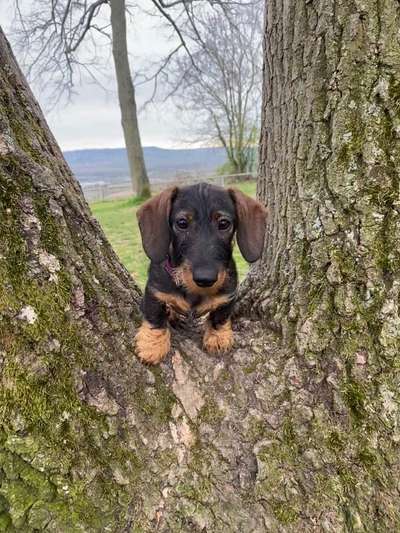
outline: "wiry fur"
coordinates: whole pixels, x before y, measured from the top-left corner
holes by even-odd
[[[178,314],[192,313],[199,316],[209,312],[206,330],[203,341],[205,348],[211,353],[220,353],[231,349],[233,341],[230,317],[234,305],[237,285],[236,267],[232,258],[233,238],[236,231],[240,237],[240,248],[244,256],[250,261],[257,259],[261,253],[264,237],[266,212],[262,205],[234,189],[227,190],[204,183],[179,189],[171,188],[147,202],[137,212],[144,248],[151,260],[142,308],[146,320],[136,337],[138,355],[143,361],[153,364],[158,363],[166,354],[169,343],[168,321]],[[159,339],[160,347],[155,346]]]

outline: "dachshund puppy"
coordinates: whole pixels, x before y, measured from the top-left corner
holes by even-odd
[[[144,249],[151,261],[142,307],[145,319],[136,336],[137,355],[142,361],[151,364],[158,364],[170,350],[170,332],[167,325],[176,314],[185,315],[190,313],[199,316],[209,313],[203,340],[204,347],[210,353],[219,353],[227,351],[232,347],[233,339],[230,317],[234,305],[238,281],[236,267],[232,257],[233,239],[235,232],[241,253],[248,262],[253,262],[260,258],[263,248],[266,218],[266,210],[262,204],[233,188],[227,189],[203,183],[179,188],[169,188],[148,201],[138,210],[137,215]]]

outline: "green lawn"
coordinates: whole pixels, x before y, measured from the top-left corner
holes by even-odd
[[[138,283],[143,289],[147,278],[147,270],[149,261],[143,250],[138,226],[136,218],[136,211],[139,205],[133,198],[128,199],[114,200],[93,203],[91,206],[92,211],[104,230],[108,239],[122,262]],[[234,255],[241,279],[246,273],[248,268],[247,264],[240,254],[237,246],[235,246]],[[248,195],[255,196],[255,192],[256,186],[254,182],[246,182],[234,185]]]

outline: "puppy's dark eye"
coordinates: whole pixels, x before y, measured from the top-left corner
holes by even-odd
[[[231,221],[228,219],[224,218],[220,218],[218,221],[218,229],[221,230],[225,230],[229,229],[231,225]]]
[[[183,230],[188,228],[188,226],[189,224],[187,219],[185,218],[180,218],[176,220],[176,224],[178,228]]]

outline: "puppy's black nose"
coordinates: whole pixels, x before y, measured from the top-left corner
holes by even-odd
[[[193,279],[196,284],[201,287],[211,287],[217,280],[218,275],[214,270],[204,269],[196,269],[193,273]]]

